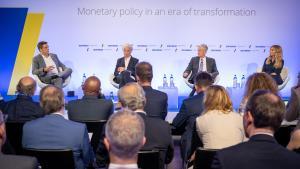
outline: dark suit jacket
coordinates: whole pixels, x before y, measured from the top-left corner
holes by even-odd
[[[298,87],[296,86],[291,89],[291,96],[288,103],[285,115],[286,120],[288,121],[292,121],[298,119],[300,116],[300,86]],[[300,122],[297,123],[300,124]]]
[[[67,106],[68,114],[69,119],[72,120],[76,121],[95,120],[107,120],[114,110],[113,104],[111,100],[102,99],[98,99],[98,97],[96,96],[83,96],[82,99],[74,100],[69,102]]]
[[[163,120],[157,118],[149,117],[144,113],[137,113],[144,119],[145,125],[145,132],[146,142],[142,150],[161,150],[161,164],[167,164],[171,162],[173,158],[174,154],[174,147],[171,132],[171,128],[169,124]]]
[[[192,57],[190,61],[188,66],[184,72],[185,72],[189,73],[192,72],[192,75],[191,75],[189,80],[192,81],[193,81],[193,80],[195,76],[198,72],[199,66],[200,57],[196,56],[194,57]],[[207,72],[211,74],[214,79],[219,73],[217,68],[215,59],[208,57],[206,57],[206,64]]]
[[[3,113],[6,114],[8,114],[8,121],[28,121],[41,117],[45,116],[44,115],[43,111],[39,104],[39,103],[33,101],[33,100],[30,96],[18,95],[17,98],[6,103],[3,109]]]
[[[5,104],[5,101],[4,100],[0,100],[0,110],[3,111],[3,108]]]
[[[50,83],[51,78],[50,77],[46,77],[47,73],[46,74],[43,70],[46,66],[46,64],[44,60],[42,55],[40,54],[39,54],[33,58],[32,69],[32,74],[37,75],[41,81],[48,83]],[[56,54],[49,53],[50,56],[54,62],[59,72],[60,71],[59,68],[60,66],[62,69],[63,70],[67,69],[67,68],[58,58]]]
[[[0,152],[0,168],[7,169],[38,169],[38,163],[36,158],[35,157],[23,156],[9,155],[5,155]]]
[[[135,68],[136,64],[140,61],[138,59],[131,56],[131,58],[128,65],[127,70],[131,72],[131,75],[135,76]],[[126,58],[122,57],[118,59],[117,62],[114,73],[115,77],[116,76],[120,73],[117,71],[118,67],[125,67],[125,59]]]
[[[74,159],[76,169],[82,169],[87,167],[89,163],[93,162],[94,156],[91,146],[89,142],[89,138],[87,130],[85,124],[79,123],[64,119],[62,115],[55,114],[51,114],[44,117],[24,123],[23,131],[22,144],[24,148],[47,149],[73,149]]]
[[[168,112],[168,98],[167,94],[158,90],[153,89],[151,86],[143,86],[144,92],[145,90],[146,100],[146,104],[144,109],[146,112],[150,112],[147,115],[151,117],[157,117],[163,119],[164,121],[166,117]]]
[[[194,123],[196,118],[201,114],[204,108],[203,106],[204,92],[201,92],[196,95],[183,100],[181,107],[178,114],[177,114],[172,123],[173,126],[177,128],[183,128],[187,127],[187,125],[191,123],[192,124]]]
[[[294,152],[292,152],[283,147],[278,144],[272,136],[262,134],[252,136],[248,142],[243,143],[218,151],[212,165],[212,168],[217,169],[298,169],[300,165],[300,156]]]
[[[174,119],[172,125],[177,128],[175,129],[178,130],[185,130],[181,138],[181,146],[180,144],[182,158],[186,161],[193,152],[191,142],[193,135],[194,129],[194,125],[197,117],[201,115],[201,114],[204,109],[203,102],[204,96],[204,92],[201,92],[196,95],[191,97],[184,100],[182,104],[179,112]]]

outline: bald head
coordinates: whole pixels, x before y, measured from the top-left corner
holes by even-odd
[[[21,78],[18,83],[17,88],[18,89],[16,89],[19,94],[25,94],[23,95],[33,96],[35,92],[36,88],[36,83],[34,79],[28,76],[24,76],[26,77]]]
[[[145,94],[143,89],[139,84],[135,83],[127,83],[126,85],[121,88],[118,92],[118,95],[119,101],[123,107],[129,108],[130,110],[135,111],[138,109],[144,109],[146,102]]]
[[[40,95],[40,104],[46,114],[56,113],[57,112],[61,111],[64,107],[64,95],[63,90],[55,86],[49,85],[48,85],[41,90]]]
[[[100,93],[101,87],[101,83],[99,79],[95,76],[90,76],[92,77],[87,78],[82,88],[83,88],[84,94],[85,95],[93,95],[98,96]]]

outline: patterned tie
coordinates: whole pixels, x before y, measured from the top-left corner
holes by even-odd
[[[198,72],[202,72],[203,70],[203,59],[201,58],[199,67]]]

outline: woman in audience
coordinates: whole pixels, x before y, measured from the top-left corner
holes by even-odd
[[[276,81],[277,85],[281,85],[283,82],[283,81],[280,74],[282,70],[284,63],[283,57],[282,50],[281,46],[277,45],[272,45],[270,49],[270,53],[268,57],[265,59],[264,64],[262,70],[262,72],[264,72],[272,76],[275,81]]]
[[[220,149],[234,145],[244,141],[245,138],[243,125],[242,116],[234,112],[233,111],[232,101],[230,99],[224,87],[216,85],[213,85],[208,88],[205,95],[204,104],[205,109],[201,116],[196,119],[196,126],[198,135],[202,141],[204,149]]]
[[[255,73],[249,76],[247,79],[244,96],[240,105],[239,108],[238,112],[242,114],[244,113],[247,102],[249,97],[257,90],[268,90],[275,94],[278,92],[278,88],[276,84],[276,83],[271,76],[266,73],[262,72],[263,73]]]

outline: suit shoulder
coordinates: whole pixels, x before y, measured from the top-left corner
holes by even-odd
[[[167,94],[166,93],[159,90],[153,89],[153,92],[163,97],[167,97]]]

